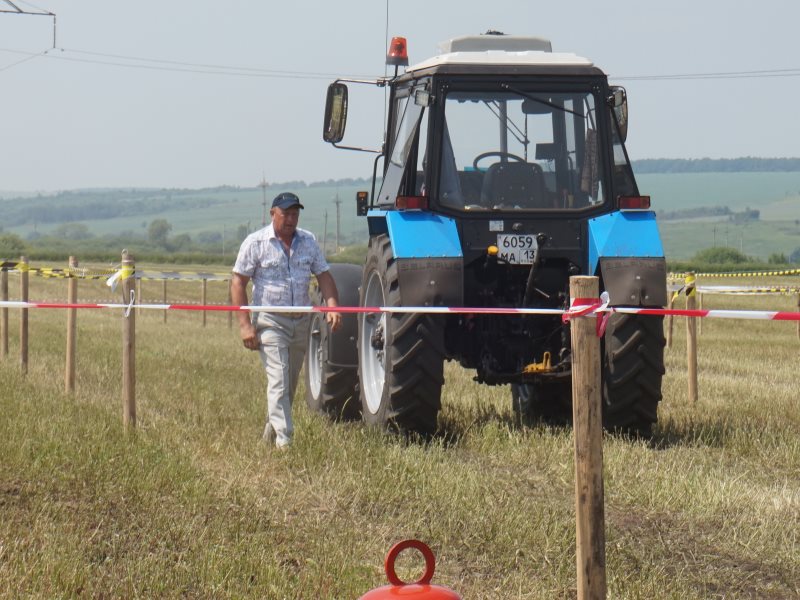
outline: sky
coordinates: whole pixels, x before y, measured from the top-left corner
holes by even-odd
[[[535,35],[551,39],[555,51],[573,52],[590,59],[628,90],[630,118],[628,149],[631,158],[800,157],[800,121],[794,109],[800,94],[800,1],[768,0],[740,3],[727,0],[638,0],[550,2],[535,0],[343,0],[333,1],[213,0],[37,0],[33,3],[11,0],[20,9],[53,11],[57,17],[55,48],[52,17],[0,14],[0,187],[1,191],[40,192],[103,187],[197,188],[224,185],[251,187],[261,182],[307,181],[370,176],[373,155],[331,148],[321,138],[326,85],[338,76],[383,76],[387,33],[407,37],[411,63],[436,55],[439,41],[493,29],[516,35]],[[384,91],[368,88],[352,95],[345,143],[379,148],[384,114]],[[674,79],[637,79],[643,77],[714,73],[747,75]],[[1,0],[0,9],[13,9]]]

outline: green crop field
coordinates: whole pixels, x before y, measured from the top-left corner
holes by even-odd
[[[392,543],[411,536],[426,541],[437,553],[436,581],[471,599],[546,599],[575,597],[574,469],[571,430],[541,426],[521,427],[513,421],[508,387],[481,387],[456,365],[447,364],[439,435],[429,443],[409,441],[354,423],[334,423],[305,409],[300,389],[296,403],[296,442],[289,452],[276,452],[259,441],[265,415],[264,380],[257,356],[243,349],[225,314],[210,313],[205,329],[197,312],[146,312],[136,317],[137,429],[126,433],[121,424],[121,311],[85,309],[78,314],[77,390],[73,397],[63,392],[65,311],[30,310],[30,372],[22,376],[18,364],[18,310],[11,309],[10,355],[0,364],[0,598],[189,598],[352,599],[384,583],[382,559]],[[674,344],[667,351],[661,418],[651,442],[607,436],[604,441],[608,597],[626,599],[792,598],[800,596],[800,410],[797,380],[797,324],[787,322],[707,320],[699,339],[700,402],[687,402],[684,321],[677,318]],[[706,307],[794,311],[795,297],[714,297],[706,298]],[[31,278],[31,300],[64,300],[65,281]],[[170,301],[199,301],[198,282],[170,283]],[[102,282],[80,282],[79,299],[110,299]],[[422,570],[414,554],[401,558],[400,576],[411,579]],[[209,284],[210,302],[225,302],[225,284]],[[144,298],[160,297],[160,282],[145,282]],[[12,298],[18,283],[11,275]]]
[[[265,194],[259,189],[221,188],[206,190],[113,190],[109,199],[102,191],[73,192],[53,200],[32,198],[0,200],[0,227],[24,238],[53,231],[64,221],[53,221],[50,214],[55,206],[64,213],[64,219],[84,223],[92,235],[99,236],[129,232],[146,236],[148,225],[155,219],[165,219],[173,226],[170,235],[188,234],[197,239],[198,234],[213,234],[227,240],[224,254],[232,256],[238,246],[237,233],[240,226],[252,231],[261,226],[265,195],[268,203],[277,192],[285,189],[297,192],[306,206],[300,225],[314,232],[320,241],[325,238],[328,249],[333,250],[336,239],[336,197],[341,201],[339,212],[339,246],[365,245],[367,238],[366,220],[355,214],[355,194],[357,190],[370,190],[370,184],[306,186],[271,186]],[[775,252],[789,255],[800,246],[800,172],[729,173],[692,173],[642,174],[637,177],[641,193],[652,195],[653,209],[661,213],[703,207],[727,207],[733,212],[741,212],[747,208],[760,211],[760,220],[736,224],[727,217],[659,221],[668,260],[686,260],[700,250],[716,245],[728,245],[762,261]],[[123,215],[105,218],[98,214],[106,204],[121,205],[130,205]],[[27,204],[38,207],[39,221],[29,216],[26,221],[21,214]]]

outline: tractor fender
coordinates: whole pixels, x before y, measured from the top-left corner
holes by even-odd
[[[369,227],[371,235],[386,233],[390,239],[393,256],[397,267],[402,306],[463,306],[463,254],[455,219],[424,211],[374,211],[368,212]]]
[[[326,325],[322,327],[322,340],[323,360],[336,367],[343,368],[358,368],[358,359],[356,342],[358,333],[357,318],[356,313],[343,313],[341,327],[335,332],[331,332]],[[330,265],[330,273],[336,284],[340,305],[350,307],[359,306],[359,289],[362,277],[362,267],[354,264],[334,263]]]
[[[599,268],[604,288],[609,294],[609,301],[612,306],[664,307],[667,303],[666,272],[666,262],[664,258],[626,257],[628,258],[601,258]]]
[[[611,305],[642,306],[664,306],[667,302],[666,277],[666,263],[655,215],[652,211],[616,211],[588,221],[589,243],[589,273],[601,275],[604,288],[609,294]]]

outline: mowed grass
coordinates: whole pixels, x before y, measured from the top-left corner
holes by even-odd
[[[448,363],[441,418],[442,435],[427,443],[409,441],[352,423],[333,423],[306,410],[300,389],[296,403],[296,440],[290,452],[278,453],[259,441],[265,418],[264,381],[257,355],[243,349],[225,313],[209,313],[206,328],[199,313],[170,312],[164,324],[162,312],[143,312],[136,319],[137,429],[125,432],[121,423],[121,311],[85,310],[78,312],[77,390],[73,397],[63,392],[65,310],[30,310],[30,372],[19,373],[17,310],[10,310],[11,351],[0,367],[0,598],[354,598],[386,582],[382,565],[386,551],[396,541],[413,536],[427,542],[438,556],[435,581],[471,599],[575,598],[574,485],[573,444],[570,430],[515,425],[508,388],[479,386],[461,368]],[[666,352],[667,369],[659,425],[651,442],[606,437],[604,448],[608,587],[610,598],[788,598],[800,596],[800,395],[797,381],[800,347],[794,322],[705,320],[699,342],[700,402],[686,401],[685,320],[676,318],[674,343]],[[714,297],[706,297],[705,307],[796,311],[795,297]],[[31,277],[31,300],[65,299],[66,282]],[[199,282],[169,283],[170,302],[200,301]],[[421,561],[411,551],[401,556],[400,575],[410,579],[421,574]],[[111,299],[101,282],[80,282],[79,299]],[[225,303],[225,283],[209,283],[209,302]],[[161,282],[144,282],[145,302],[161,298]],[[17,278],[11,275],[11,295],[15,298]]]

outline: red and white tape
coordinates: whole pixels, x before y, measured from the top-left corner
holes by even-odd
[[[565,321],[577,317],[612,313],[709,318],[744,319],[788,321],[800,321],[800,312],[773,311],[670,309],[658,308],[610,307],[602,299],[575,299],[569,310],[533,308],[475,307],[439,307],[417,306],[399,307],[395,306],[369,307],[281,306],[242,306],[220,305],[174,304],[73,303],[0,301],[0,308],[34,309],[38,308],[65,309],[129,309],[134,305],[137,309],[148,310],[218,311],[225,312],[239,312],[300,313],[318,313],[337,312],[345,314],[383,313],[398,314],[468,314],[475,315],[486,314],[509,315],[560,315]]]

